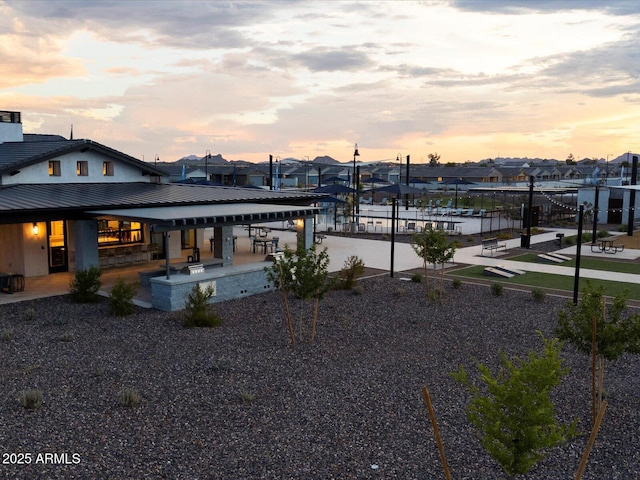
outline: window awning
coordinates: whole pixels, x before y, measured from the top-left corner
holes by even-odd
[[[100,210],[86,212],[100,219],[114,219],[135,221],[150,224],[154,231],[166,231],[189,228],[218,226],[278,221],[294,218],[309,217],[315,215],[319,209],[319,207],[269,204],[239,203],[225,204],[136,208]]]

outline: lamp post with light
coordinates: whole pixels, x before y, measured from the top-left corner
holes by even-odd
[[[357,189],[358,189],[356,169],[356,157],[360,155],[358,149],[358,145],[359,144],[355,143],[353,158],[353,187],[354,191],[353,194],[352,217],[353,217],[352,230],[353,232],[357,231],[356,209],[357,201]]]
[[[208,162],[210,158],[211,160],[211,153],[209,149],[207,149],[204,157],[205,161],[205,178],[207,182],[209,181],[208,174]]]

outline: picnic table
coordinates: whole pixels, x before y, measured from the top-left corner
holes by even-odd
[[[591,251],[595,253],[602,253],[615,254],[620,251],[621,253],[624,249],[624,245],[616,242],[618,241],[618,237],[612,236],[614,237],[605,237],[596,239],[596,243],[591,243]]]

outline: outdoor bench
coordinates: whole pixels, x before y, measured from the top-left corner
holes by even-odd
[[[485,250],[490,250],[493,257],[493,250],[506,249],[506,242],[502,242],[500,243],[496,237],[485,239],[482,240],[482,253]]]

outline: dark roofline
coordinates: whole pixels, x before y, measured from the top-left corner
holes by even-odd
[[[0,168],[0,174],[9,173],[16,170],[58,157],[61,155],[77,151],[84,152],[90,150],[98,152],[112,158],[116,158],[124,162],[142,169],[143,175],[155,175],[163,177],[168,176],[167,172],[151,164],[144,162],[124,153],[118,151],[97,142],[83,139],[84,140],[77,140],[53,141],[56,147],[43,153],[32,156],[18,162],[5,165]],[[16,144],[21,144],[28,145],[32,142],[13,142]],[[46,142],[37,142],[40,143],[48,143]]]

